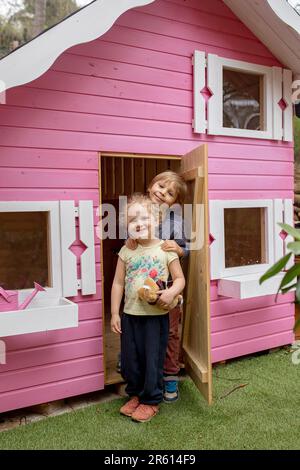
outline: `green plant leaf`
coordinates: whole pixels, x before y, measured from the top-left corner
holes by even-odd
[[[287,224],[281,223],[277,224],[287,233],[293,237],[295,239],[300,241],[300,230],[293,227]]]
[[[259,282],[259,284],[261,284],[266,280],[280,272],[285,266],[292,254],[293,253],[289,253],[283,257],[277,262],[268,270],[264,274],[264,275],[260,277]]]
[[[296,277],[300,274],[300,264],[296,264],[289,269],[284,276],[279,287],[279,291],[280,290],[288,284]]]
[[[295,255],[299,255],[300,253],[300,241],[295,241],[297,242],[292,242],[288,243],[287,248],[292,251]]]
[[[286,294],[288,292],[292,289],[294,289],[299,285],[296,283],[294,284],[289,286],[281,289],[282,294]]]

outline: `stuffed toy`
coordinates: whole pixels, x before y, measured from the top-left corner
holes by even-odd
[[[144,281],[144,285],[138,290],[138,295],[140,300],[148,302],[151,305],[155,305],[159,297],[158,291],[162,290],[166,288],[166,283],[162,281],[155,282],[150,276]],[[161,307],[164,310],[171,310],[180,304],[181,305],[183,301],[182,295],[177,295],[174,299],[172,303],[165,309]]]

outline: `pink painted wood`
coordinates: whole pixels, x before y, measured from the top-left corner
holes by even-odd
[[[191,56],[196,49],[230,58],[271,66],[281,65],[261,42],[234,15],[220,0],[157,0],[154,4],[128,12],[100,39],[73,47],[60,56],[47,73],[29,84],[7,91],[7,105],[0,107],[0,200],[75,200],[92,199],[94,206],[95,228],[97,224],[96,208],[99,202],[97,151],[106,151],[181,155],[207,141],[209,152],[209,199],[268,198],[293,198],[293,147],[291,143],[226,137],[197,135],[192,132],[192,75]],[[102,302],[100,264],[100,243],[96,237],[95,245],[97,280],[97,294],[90,296],[79,295],[71,299],[79,304],[79,328],[5,338],[8,364],[0,366],[0,412],[88,392],[103,388]],[[212,356],[214,362],[289,343],[293,340],[292,328],[293,314],[292,296],[280,297],[276,305],[272,296],[239,301],[217,297],[216,282],[211,282]],[[76,245],[75,253],[81,252]]]

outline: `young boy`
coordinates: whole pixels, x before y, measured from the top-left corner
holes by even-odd
[[[166,171],[157,175],[151,182],[148,188],[148,193],[152,202],[160,206],[162,214],[162,218],[158,227],[157,237],[166,241],[162,244],[162,249],[167,252],[173,251],[181,258],[188,255],[184,233],[181,211],[172,210],[176,205],[179,210],[184,201],[187,191],[187,187],[185,182],[180,175],[172,171]],[[169,312],[169,334],[168,343],[164,367],[164,401],[168,403],[175,402],[178,398],[178,374],[180,370],[179,358],[180,348],[179,326],[181,315],[181,308],[179,306]],[[133,238],[129,238],[126,243],[127,248],[134,250],[138,246]]]
[[[119,410],[123,415],[130,416],[134,421],[144,422],[148,421],[157,414],[159,404],[163,398],[163,368],[169,332],[169,325],[168,306],[184,288],[185,282],[180,263],[177,254],[171,251],[162,251],[163,242],[153,235],[154,220],[153,205],[150,199],[144,196],[134,196],[128,207],[127,215],[129,236],[136,240],[137,246],[135,250],[130,250],[124,245],[119,253],[119,257],[112,289],[111,300],[112,315],[111,322],[112,331],[121,335],[121,373],[127,383],[126,391],[131,399]],[[143,286],[145,279],[149,276],[156,281],[166,281],[171,273],[173,283],[171,287],[163,291],[156,305],[151,305],[139,299],[137,293],[138,289]],[[125,287],[125,299],[124,312],[120,320],[119,311],[123,294]]]

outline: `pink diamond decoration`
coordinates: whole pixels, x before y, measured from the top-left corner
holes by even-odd
[[[287,104],[285,100],[282,98],[281,99],[278,103],[278,104],[282,110],[283,111],[287,108]]]
[[[206,86],[199,92],[204,96],[207,102],[213,95],[213,94],[210,89]]]
[[[68,248],[76,257],[80,258],[85,251],[86,251],[87,247],[84,243],[80,241],[79,244],[74,244],[74,243]]]
[[[209,234],[209,247],[215,240],[215,239],[212,234]]]
[[[280,238],[283,240],[285,240],[288,235],[288,233],[286,231],[282,230],[279,234]]]

